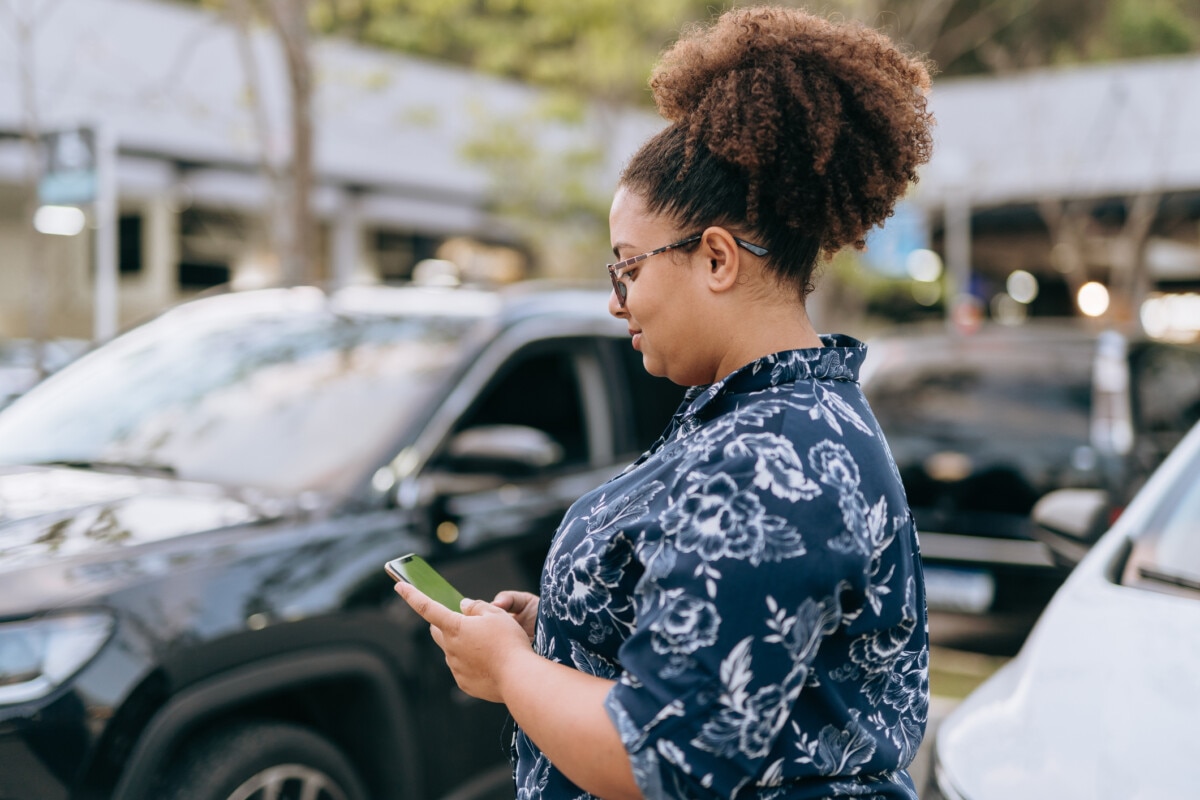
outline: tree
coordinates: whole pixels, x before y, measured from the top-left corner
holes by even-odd
[[[269,247],[279,260],[281,275],[286,282],[307,282],[314,279],[315,220],[311,207],[313,175],[314,129],[312,117],[313,71],[310,48],[310,20],[311,0],[202,0],[201,4],[218,9],[229,16],[238,30],[240,56],[260,147],[260,167],[273,186],[268,232]],[[255,24],[266,24],[275,34],[284,57],[289,84],[290,116],[289,121],[290,157],[286,166],[276,162],[269,143],[273,140],[260,87],[260,77],[251,42],[251,31]]]
[[[661,50],[690,22],[704,21],[736,4],[733,0],[661,0],[633,3],[621,0],[251,0],[189,0],[226,9],[232,3],[251,4],[299,49],[289,50],[289,66],[305,79],[293,85],[295,99],[311,91],[311,68],[291,57],[306,52],[298,15],[305,6],[312,31],[451,62],[549,88],[553,93],[541,119],[492,120],[486,137],[468,144],[467,153],[491,170],[503,192],[497,193],[497,209],[537,225],[526,226],[536,239],[550,222],[580,230],[585,238],[598,238],[604,227],[605,192],[589,194],[588,175],[607,141],[613,109],[652,102],[646,80]],[[776,0],[782,5],[807,6],[821,13],[842,14],[883,30],[916,52],[926,53],[943,76],[996,73],[1065,63],[1194,51],[1200,47],[1200,9],[1193,0],[837,0],[819,5],[793,0]],[[583,134],[580,145],[553,158],[530,147],[529,128],[546,120],[575,120]],[[286,7],[293,13],[290,25],[264,12]],[[295,152],[298,178],[305,158],[299,142]]]
[[[44,341],[46,337],[49,293],[43,260],[43,237],[35,231],[33,220],[38,204],[38,185],[42,176],[41,139],[42,132],[37,97],[36,52],[35,43],[39,25],[57,6],[57,0],[47,3],[20,4],[5,0],[3,7],[13,21],[18,57],[22,104],[22,138],[26,155],[26,169],[25,194],[26,216],[23,228],[26,241],[30,295],[29,335],[35,347],[34,362],[39,378],[45,375],[45,358]]]

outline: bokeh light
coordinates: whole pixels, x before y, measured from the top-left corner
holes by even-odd
[[[942,293],[941,284],[934,282],[930,282],[914,281],[911,285],[912,296],[917,303],[923,306],[928,307],[935,305],[941,299]]]
[[[1091,317],[1098,317],[1104,314],[1108,309],[1110,300],[1108,290],[1102,283],[1091,281],[1084,284],[1077,293],[1077,304],[1082,313]]]
[[[87,220],[84,213],[79,207],[69,206],[45,205],[38,208],[34,217],[34,226],[37,231],[44,234],[63,236],[73,236],[79,234],[85,226]]]
[[[1029,304],[1037,297],[1039,290],[1039,285],[1036,277],[1027,271],[1018,269],[1010,273],[1006,281],[1006,288],[1009,295],[1017,302],[1023,304]]]
[[[937,281],[943,273],[943,263],[939,254],[929,249],[915,249],[906,257],[905,266],[907,271],[913,279],[920,282],[929,283]]]

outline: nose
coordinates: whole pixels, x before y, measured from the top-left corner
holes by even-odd
[[[622,319],[627,319],[629,316],[627,309],[621,306],[618,300],[615,290],[610,290],[608,301],[608,311],[613,316]]]

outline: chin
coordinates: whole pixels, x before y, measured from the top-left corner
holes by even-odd
[[[643,357],[643,365],[647,372],[654,377],[665,378],[680,386],[688,387],[702,383],[708,383],[712,381],[696,380],[691,380],[686,372],[671,368],[659,362],[654,362],[650,359]]]
[[[673,380],[667,365],[652,355],[643,352],[642,357],[643,366],[647,373],[655,377],[664,377]]]

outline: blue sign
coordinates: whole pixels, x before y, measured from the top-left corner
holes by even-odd
[[[38,186],[39,201],[44,205],[84,205],[95,201],[98,189],[96,137],[91,129],[81,129],[45,133],[41,138],[43,150],[43,165],[42,176]]]
[[[907,257],[916,250],[929,248],[928,222],[923,211],[912,202],[900,201],[895,207],[894,214],[886,220],[883,227],[872,229],[866,238],[866,249],[861,256],[865,264],[873,271],[889,277],[907,277],[906,264]]]

